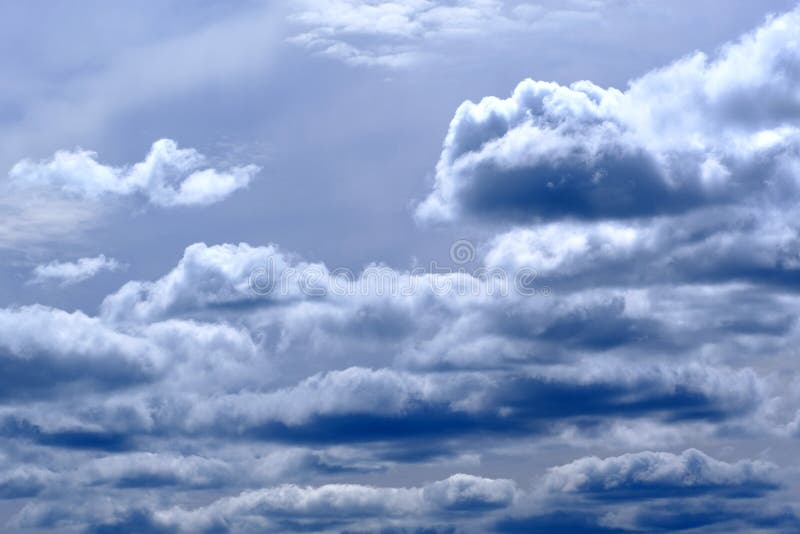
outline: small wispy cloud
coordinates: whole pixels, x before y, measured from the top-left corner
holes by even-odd
[[[28,283],[36,284],[57,283],[63,286],[72,285],[86,280],[95,276],[102,271],[116,271],[123,267],[118,261],[101,254],[94,257],[85,257],[72,262],[60,262],[56,261],[36,266],[33,271],[33,276]]]
[[[569,0],[553,6],[522,4],[513,1],[491,0],[455,0],[451,2],[435,2],[424,0],[374,0],[370,1],[342,0],[297,0],[291,20],[304,29],[288,40],[323,56],[333,58],[351,65],[391,68],[407,67],[435,54],[432,50],[445,41],[459,38],[537,29],[546,30],[561,25],[568,18],[594,16],[609,0],[586,1]]]

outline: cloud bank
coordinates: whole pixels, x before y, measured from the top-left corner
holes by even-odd
[[[433,192],[416,210],[419,220],[451,223],[457,231],[485,236],[475,249],[474,270],[454,256],[452,270],[397,269],[376,263],[346,274],[323,261],[309,261],[274,244],[193,243],[159,274],[129,280],[103,298],[96,311],[68,310],[40,304],[0,308],[0,500],[11,516],[7,528],[68,532],[520,532],[797,531],[796,474],[790,468],[798,437],[796,348],[800,339],[800,251],[797,214],[800,10],[770,20],[711,58],[696,54],[634,80],[625,91],[600,88],[586,80],[569,86],[527,80],[506,100],[490,98],[458,107],[444,143]],[[258,170],[251,166],[214,170],[198,152],[161,139],[140,164],[104,165],[89,151],[58,152],[51,160],[19,162],[9,176],[17,188],[44,188],[64,198],[91,202],[133,197],[161,207],[211,204],[247,186]],[[453,3],[436,16],[435,5],[425,3],[351,5],[313,39],[370,32],[416,38],[497,3]],[[34,279],[72,283],[117,265],[103,255],[38,266]],[[550,292],[495,292],[487,273],[524,271]],[[306,14],[305,23],[320,26],[326,17]],[[373,277],[380,268],[390,282]]]

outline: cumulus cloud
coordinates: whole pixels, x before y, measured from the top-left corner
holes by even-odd
[[[94,257],[84,257],[72,262],[64,262],[54,261],[36,266],[33,271],[33,277],[30,282],[40,284],[51,282],[57,282],[63,285],[69,285],[79,283],[95,276],[103,271],[114,271],[121,268],[121,264],[116,260],[101,254]]]
[[[118,167],[102,164],[97,161],[97,154],[88,150],[57,151],[51,160],[40,161],[22,160],[15,164],[9,172],[10,185],[21,188],[38,187],[57,191],[67,196],[95,200],[104,198],[134,195],[142,195],[150,204],[165,207],[213,204],[222,200],[238,190],[247,187],[259,170],[255,165],[236,166],[222,172],[212,168],[203,168],[207,159],[193,148],[181,149],[176,142],[168,139],[160,139],[154,143],[144,160],[133,165]]]
[[[663,366],[624,366],[617,362],[586,364],[577,366],[545,368],[536,373],[418,375],[388,370],[353,368],[313,376],[292,387],[268,393],[241,393],[219,397],[195,404],[184,418],[187,431],[242,436],[269,441],[311,443],[348,443],[384,441],[406,442],[420,439],[431,440],[490,433],[532,435],[550,433],[564,425],[585,425],[611,418],[651,417],[665,421],[722,420],[739,417],[757,408],[762,401],[761,384],[752,372],[727,370],[716,367],[690,366],[673,369]]]
[[[115,331],[94,318],[77,311],[72,313],[37,305],[23,308],[0,310],[0,365],[3,369],[0,380],[3,384],[1,397],[14,398],[46,396],[55,393],[58,387],[75,386],[90,384],[100,388],[122,387],[153,379],[163,367],[163,356],[154,345],[138,337]]]
[[[210,247],[203,243],[197,243],[186,248],[178,265],[165,276],[154,282],[129,282],[114,294],[106,298],[102,305],[102,314],[109,319],[121,319],[152,320],[206,308],[234,308],[271,299],[289,299],[303,295],[297,278],[281,286],[280,274],[291,268],[300,272],[310,265],[303,263],[295,264],[292,258],[273,245],[262,247],[253,247],[245,243],[219,245]],[[261,295],[255,291],[262,285],[270,290],[267,294]],[[324,266],[315,266],[325,274]]]
[[[796,530],[798,519],[787,498],[787,473],[762,460],[721,461],[698,450],[725,450],[725,459],[751,449],[780,457],[799,426],[791,381],[798,330],[800,253],[796,215],[796,40],[794,11],[722,50],[714,60],[697,54],[634,81],[625,92],[582,82],[569,86],[524,81],[510,99],[466,103],[455,113],[438,168],[436,191],[418,210],[419,218],[501,221],[501,232],[477,247],[479,269],[509,273],[530,269],[551,293],[494,292],[489,279],[475,272],[406,272],[376,264],[344,276],[322,262],[309,262],[274,245],[194,243],[162,277],[130,281],[103,299],[97,314],[38,306],[0,308],[0,498],[17,500],[14,527],[93,532],[433,531],[620,532],[707,528]],[[137,195],[158,206],[208,204],[248,184],[256,169],[213,170],[198,153],[162,139],[141,164],[118,167],[102,164],[88,151],[62,152],[45,162],[20,162],[11,173],[14,184],[88,202]],[[382,58],[414,51],[413,42],[469,26],[496,3],[307,4],[297,22],[314,28],[307,42]],[[100,256],[38,266],[34,279],[71,282],[108,267],[114,260]],[[360,38],[369,32],[413,45],[377,50]],[[541,16],[530,6],[511,10],[521,20]],[[681,453],[641,451],[653,447],[698,447]],[[579,459],[547,469],[555,455]]]
[[[506,508],[511,504],[517,491],[513,481],[504,479],[490,479],[464,474],[456,474],[446,479],[417,487],[380,487],[358,484],[331,484],[320,486],[298,486],[289,484],[244,492],[237,496],[219,499],[205,506],[189,509],[178,507],[163,509],[146,508],[142,510],[121,509],[99,512],[87,519],[99,526],[118,529],[146,524],[150,531],[189,532],[253,532],[267,528],[274,531],[339,531],[343,528],[394,525],[400,528],[416,528],[423,525],[447,524],[445,514],[451,511],[466,513]],[[34,525],[47,515],[46,511],[30,509],[27,515],[29,524]]]
[[[586,457],[548,469],[523,500],[525,504],[497,522],[495,527],[498,532],[550,532],[554,531],[619,533],[663,530],[669,531],[725,525],[736,530],[748,531],[757,528],[780,531],[788,530],[797,525],[798,518],[791,509],[763,499],[768,494],[773,495],[779,488],[776,465],[766,461],[745,459],[734,462],[719,461],[696,449],[688,449],[679,454],[647,451],[606,458]]]
[[[800,132],[792,123],[800,113],[800,103],[796,91],[799,56],[794,36],[800,23],[800,10],[770,20],[754,32],[723,48],[713,59],[699,52],[631,82],[627,90],[604,89],[586,80],[568,86],[528,79],[519,84],[509,99],[488,97],[477,103],[467,101],[460,106],[453,117],[436,170],[435,188],[415,212],[420,220],[450,220],[474,217],[506,220],[615,219],[681,213],[711,205],[763,202],[784,205],[797,197],[798,151]]]
[[[78,311],[71,312],[35,305],[26,307],[0,309],[0,365],[3,385],[0,401],[12,399],[50,397],[66,392],[75,392],[88,385],[101,391],[131,387],[138,384],[152,383],[168,375],[173,384],[188,388],[206,384],[210,379],[203,372],[214,372],[215,388],[223,390],[264,382],[268,363],[258,361],[259,348],[246,330],[223,324],[172,320],[130,329],[121,329]]]
[[[70,517],[71,525],[99,532],[125,529],[140,532],[254,532],[266,529],[283,532],[305,531],[336,532],[349,529],[416,531],[420,529],[448,532],[457,526],[467,531],[530,532],[574,531],[607,532],[635,532],[648,529],[672,529],[725,524],[781,530],[797,524],[797,518],[790,510],[765,503],[759,498],[777,489],[774,465],[763,461],[742,460],[732,463],[717,460],[692,448],[679,454],[663,452],[643,452],[602,459],[592,457],[553,467],[529,489],[519,487],[513,480],[456,473],[447,478],[414,486],[381,486],[337,483],[314,486],[288,484],[252,489],[199,506],[162,506],[157,502],[145,500],[135,504],[96,503],[73,515],[53,503],[42,502],[27,505],[15,519],[18,524],[30,527],[49,527]],[[214,465],[196,458],[165,460],[160,465],[169,465],[167,473],[186,472],[193,481],[198,467]],[[93,474],[128,471],[120,462],[101,460],[83,470]],[[596,499],[594,508],[587,510],[584,497]],[[689,496],[702,496],[703,502],[689,500]]]
[[[767,490],[776,488],[777,466],[768,462],[744,460],[734,463],[728,463],[717,460],[695,449],[689,449],[679,454],[647,451],[603,459],[595,457],[583,458],[549,470],[542,483],[549,492],[579,493],[600,498],[627,498],[632,500],[708,493],[718,493],[736,496],[757,495]]]
[[[706,211],[677,218],[665,217],[644,223],[624,222],[603,222],[594,224],[570,222],[558,222],[514,229],[493,238],[485,259],[487,265],[512,270],[528,268],[535,270],[541,283],[582,287],[586,285],[644,287],[667,283],[700,283],[747,282],[762,285],[796,287],[800,281],[800,228],[782,212],[726,209]]]

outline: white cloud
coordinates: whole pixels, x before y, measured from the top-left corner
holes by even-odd
[[[164,207],[214,204],[222,200],[234,192],[247,186],[260,169],[254,165],[233,167],[225,171],[218,171],[212,168],[200,169],[205,163],[205,157],[194,149],[180,149],[174,141],[167,139],[155,141],[144,160],[131,166],[115,167],[98,163],[96,153],[84,150],[56,152],[52,159],[38,162],[23,160],[15,164],[9,173],[12,185],[23,189],[28,187],[53,189],[67,196],[95,200],[106,198],[141,194],[152,204]]]
[[[291,20],[305,30],[290,38],[290,42],[303,46],[319,54],[343,61],[352,65],[396,68],[407,67],[435,54],[436,48],[444,42],[470,37],[501,34],[505,32],[541,29],[543,24],[552,25],[560,15],[590,15],[603,5],[585,5],[575,4],[537,8],[499,0],[457,0],[453,2],[439,2],[428,0],[301,0],[295,3],[295,11]]]
[[[51,282],[57,282],[63,285],[69,285],[79,283],[95,276],[102,271],[114,271],[121,268],[121,264],[112,258],[107,258],[102,254],[95,257],[87,257],[81,258],[73,262],[62,262],[54,261],[49,263],[36,266],[33,271],[33,277],[30,282],[41,284]]]
[[[769,203],[787,208],[800,194],[797,177],[800,130],[793,123],[800,115],[800,99],[796,91],[800,61],[795,35],[800,27],[800,9],[771,20],[736,43],[729,44],[712,60],[699,52],[633,81],[626,91],[602,88],[586,80],[565,86],[552,82],[524,80],[507,100],[487,96],[477,104],[467,101],[458,108],[451,123],[437,167],[434,191],[416,209],[419,220],[450,220],[473,217],[505,220],[592,219],[637,217],[684,212],[708,205]]]
[[[237,496],[219,499],[205,506],[189,510],[178,507],[150,511],[148,515],[154,525],[180,532],[204,532],[218,530],[238,532],[248,532],[266,528],[282,530],[288,525],[306,525],[320,531],[329,531],[324,520],[336,520],[337,524],[378,525],[390,519],[398,525],[418,525],[420,521],[435,521],[436,514],[450,510],[479,511],[508,508],[517,490],[512,480],[490,479],[458,473],[446,479],[419,487],[378,487],[360,484],[331,484],[314,487],[310,486],[285,485],[244,492]]]
[[[685,489],[712,490],[746,489],[750,486],[761,488],[776,485],[776,465],[763,461],[742,460],[735,463],[728,463],[714,459],[695,449],[689,449],[679,454],[647,451],[602,459],[595,457],[581,458],[570,463],[549,469],[541,483],[550,492],[578,493],[582,492],[603,494],[618,491],[639,491],[639,496],[644,498],[648,488],[666,493],[679,488]]]

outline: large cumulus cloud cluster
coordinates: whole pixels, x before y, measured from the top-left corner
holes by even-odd
[[[0,309],[0,501],[13,512],[7,528],[68,532],[508,532],[797,531],[800,523],[791,495],[797,476],[786,469],[799,433],[797,364],[800,252],[797,224],[800,134],[800,10],[773,19],[710,58],[697,54],[635,80],[625,92],[581,82],[569,86],[525,80],[510,99],[465,103],[455,113],[437,169],[434,191],[417,209],[419,219],[448,221],[466,232],[491,228],[497,233],[478,247],[480,267],[510,274],[527,268],[551,292],[497,291],[489,278],[463,270],[449,273],[391,269],[375,264],[350,277],[321,262],[308,262],[274,245],[195,243],[185,249],[173,268],[152,280],[131,280],[104,298],[96,314],[37,305]],[[58,153],[52,161],[19,163],[12,176],[86,197],[140,194],[159,206],[216,202],[246,184],[255,169],[198,171],[198,154],[159,140],[143,163],[123,168],[100,165],[89,152]]]
[[[799,53],[796,31],[800,15],[796,11],[769,21],[756,31],[723,48],[717,57],[695,54],[631,82],[627,90],[604,89],[584,80],[565,87],[556,83],[528,80],[521,82],[508,100],[488,97],[478,103],[464,102],[453,117],[436,170],[435,191],[417,209],[418,218],[436,220],[472,216],[509,220],[614,219],[685,213],[694,209],[716,205],[769,203],[778,206],[792,206],[797,194],[800,100],[797,90]]]

